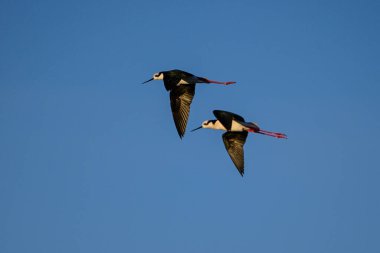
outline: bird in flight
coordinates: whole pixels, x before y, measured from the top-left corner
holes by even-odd
[[[208,78],[199,77],[181,70],[175,69],[176,70],[162,71],[154,74],[152,78],[142,83],[144,84],[153,80],[163,80],[166,90],[170,92],[170,102],[172,113],[176,128],[180,138],[182,139],[185,133],[186,128],[190,110],[190,106],[192,102],[193,98],[195,94],[195,83],[212,83],[217,84],[228,85],[236,82],[222,82],[206,79]]]
[[[246,141],[247,136],[249,132],[261,134],[270,136],[278,138],[283,138],[287,139],[286,134],[274,132],[263,130],[255,123],[251,122],[246,122],[242,116],[238,115],[230,112],[218,110],[214,110],[213,113],[217,120],[207,120],[203,122],[201,126],[192,130],[193,131],[203,128],[208,128],[216,130],[222,130],[226,131],[222,136],[225,147],[230,157],[242,177],[244,173],[244,151],[243,147]]]

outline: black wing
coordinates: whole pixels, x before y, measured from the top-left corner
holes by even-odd
[[[223,134],[223,141],[226,149],[230,157],[241,175],[242,177],[244,173],[244,151],[243,147],[246,141],[246,140],[248,133],[244,131],[245,132],[227,132]]]
[[[213,113],[215,116],[227,130],[230,130],[231,128],[233,118],[234,119],[238,121],[245,122],[244,118],[239,115],[230,112],[218,110],[214,110]]]
[[[188,85],[178,86],[170,92],[170,99],[172,112],[177,131],[181,139],[184,136],[186,128],[190,110],[190,106],[192,102],[193,97],[195,93],[195,84]]]
[[[182,79],[187,81],[192,79],[194,76],[193,74],[180,70],[174,69],[176,70],[165,71],[164,74],[164,84],[167,91],[174,89],[181,80]]]

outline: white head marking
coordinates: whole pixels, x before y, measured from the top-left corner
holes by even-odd
[[[164,76],[162,72],[157,72],[159,73],[155,73],[153,76],[153,79],[156,80],[163,80]]]
[[[203,122],[202,123],[202,128],[213,128],[213,127],[215,123],[215,121],[211,120],[207,120]]]

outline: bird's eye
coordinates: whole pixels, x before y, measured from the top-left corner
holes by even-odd
[[[155,77],[159,77],[159,74],[155,74]]]

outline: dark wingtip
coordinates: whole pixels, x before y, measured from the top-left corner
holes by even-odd
[[[178,134],[181,140],[184,138],[185,133],[182,133],[178,132]]]

